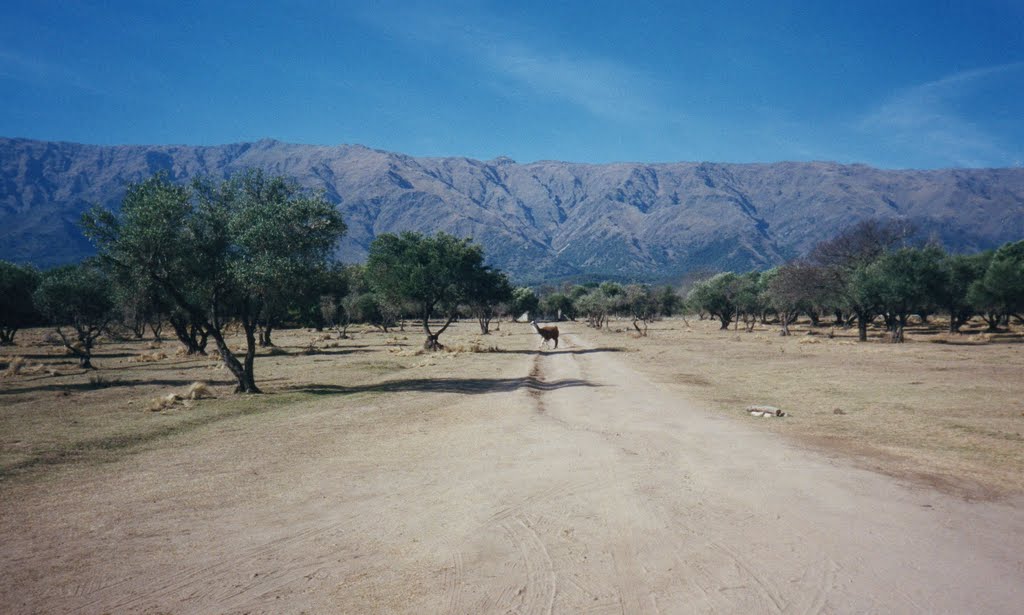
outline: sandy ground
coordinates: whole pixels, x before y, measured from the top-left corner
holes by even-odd
[[[911,485],[788,444],[753,420],[710,413],[630,366],[631,354],[596,346],[597,337],[570,335],[557,352],[511,352],[480,373],[451,372],[446,380],[405,378],[359,389],[307,388],[305,397],[271,411],[241,415],[100,466],[75,466],[4,486],[0,503],[0,604],[11,613],[848,613],[1012,613],[1024,602],[1024,501],[974,502]]]

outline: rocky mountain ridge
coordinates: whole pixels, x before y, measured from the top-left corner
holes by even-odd
[[[564,278],[610,277],[628,280],[668,280],[694,270],[764,268],[806,252],[812,245],[865,218],[906,218],[953,250],[974,251],[1024,237],[1024,169],[883,170],[861,165],[786,162],[767,164],[674,163],[589,164],[543,161],[521,164],[506,158],[484,161],[462,158],[421,158],[356,146],[314,146],[265,141],[217,146],[105,146],[0,138],[0,258],[46,266],[78,260],[93,251],[76,226],[81,212],[96,202],[116,208],[127,184],[162,170],[177,182],[200,175],[225,176],[251,166],[292,177],[304,186],[322,191],[342,212],[350,230],[338,250],[339,259],[359,262],[376,234],[404,230],[445,231],[481,241],[492,264],[508,270],[516,281],[533,283]]]

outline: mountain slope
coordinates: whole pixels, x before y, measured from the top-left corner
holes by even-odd
[[[511,272],[517,280],[531,282],[571,276],[610,276],[628,279],[665,279],[696,269],[768,267],[805,252],[813,244],[864,218],[910,218],[953,250],[977,250],[1024,237],[1024,169],[900,171],[827,163],[725,164],[693,163],[593,165],[543,161],[521,165],[503,157],[489,162],[460,158],[418,158],[355,146],[326,147],[265,141],[209,147],[175,146],[99,146],[0,138],[0,259],[32,262],[44,266],[76,260],[92,252],[76,226],[81,212],[94,203],[117,207],[127,183],[164,170],[177,182],[199,175],[222,177],[250,166],[290,176],[306,187],[322,190],[343,213],[350,230],[339,249],[339,257],[350,262],[362,259],[370,242],[379,232],[442,230],[481,241],[492,263]]]

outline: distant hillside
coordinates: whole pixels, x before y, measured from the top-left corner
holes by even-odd
[[[696,269],[742,269],[768,267],[805,252],[813,244],[864,218],[909,218],[955,251],[974,251],[1024,237],[1024,169],[896,171],[829,163],[726,164],[698,163],[636,164],[580,164],[548,161],[520,164],[508,159],[418,158],[355,146],[326,147],[265,141],[209,147],[177,146],[99,146],[0,138],[0,258],[46,266],[78,260],[92,251],[76,226],[81,212],[95,202],[117,207],[126,184],[162,170],[179,182],[203,174],[221,177],[250,166],[293,177],[305,186],[322,190],[341,210],[350,229],[338,252],[343,261],[361,261],[376,234],[403,230],[442,231],[474,238],[485,246],[489,260],[523,282],[589,276],[642,280],[670,279]]]

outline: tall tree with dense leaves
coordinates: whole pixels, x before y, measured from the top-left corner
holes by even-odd
[[[966,255],[962,254],[946,255],[943,261],[943,278],[938,297],[938,304],[949,313],[949,333],[955,333],[976,314],[976,308],[970,300],[970,291],[973,284],[983,278],[992,257],[991,250],[982,253]]]
[[[79,359],[80,367],[92,369],[92,350],[96,341],[116,316],[113,295],[113,285],[108,274],[93,261],[61,267],[45,272],[33,296],[37,308],[49,322],[53,324],[65,347]]]
[[[158,284],[193,323],[198,323],[213,338],[225,364],[237,380],[236,392],[259,393],[254,377],[257,323],[269,300],[320,271],[345,228],[338,211],[320,195],[307,193],[287,179],[249,170],[222,181],[199,179],[190,187],[174,185],[162,174],[129,187],[119,214],[97,207],[82,217],[86,233],[96,244],[102,259],[135,275],[148,277]],[[225,326],[232,321],[240,322],[246,338],[246,353],[240,361],[225,340]]]
[[[687,301],[693,309],[707,313],[721,322],[720,330],[726,330],[737,314],[736,293],[738,286],[739,276],[731,272],[718,273],[707,280],[699,281],[693,285],[687,297]]]
[[[469,239],[461,239],[442,232],[432,236],[411,232],[397,234],[384,234],[377,236],[371,244],[366,265],[367,277],[375,293],[384,300],[398,304],[408,302],[414,307],[416,315],[420,317],[426,338],[424,348],[428,350],[443,349],[438,339],[458,315],[458,306],[469,301],[475,280],[489,269],[484,263],[483,249]],[[435,316],[444,322],[435,330],[431,328],[430,321]]]
[[[21,328],[34,325],[38,322],[39,315],[33,301],[33,295],[39,283],[40,277],[38,271],[31,267],[21,266],[5,261],[0,261],[0,345],[13,345],[16,332]]]
[[[1020,319],[1024,311],[1024,240],[1013,243],[1004,244],[993,253],[983,276],[972,284],[969,293],[969,299],[989,325],[990,330],[995,330],[999,324],[1012,315]]]
[[[935,302],[940,293],[944,278],[942,250],[932,246],[922,249],[906,248],[883,254],[868,265],[857,270],[853,278],[854,293],[865,303],[873,303],[878,306],[884,318],[892,342],[904,342],[904,331],[910,315],[918,313],[926,306]]]
[[[471,314],[478,322],[482,335],[488,335],[490,331],[490,324],[496,314],[499,305],[508,302],[512,299],[513,289],[507,277],[503,272],[482,267],[470,280],[470,287],[467,291],[468,296],[467,305]]]

